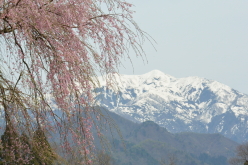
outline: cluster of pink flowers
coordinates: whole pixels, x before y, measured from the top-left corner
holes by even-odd
[[[123,56],[128,56],[127,52],[130,45],[136,54],[140,55],[143,53],[140,43],[137,42],[139,37],[144,38],[143,33],[132,19],[131,4],[120,0],[2,0],[0,3],[0,34],[6,45],[5,54],[1,54],[0,63],[0,72],[5,81],[6,79],[5,88],[12,87],[16,92],[6,92],[10,99],[6,101],[0,95],[0,104],[4,102],[8,105],[8,101],[17,105],[8,110],[6,105],[4,110],[13,120],[15,125],[21,130],[26,126],[34,127],[38,125],[48,131],[54,130],[59,132],[61,136],[63,149],[70,151],[73,144],[68,143],[68,137],[72,138],[79,148],[80,152],[86,159],[87,164],[91,164],[94,146],[93,141],[92,129],[94,125],[92,115],[97,115],[93,108],[94,105],[93,88],[97,86],[97,73],[105,74],[107,83],[110,87],[113,83],[111,75],[115,73]],[[55,114],[46,96],[48,94],[53,98],[62,115],[58,116]],[[6,73],[2,68],[7,68]],[[54,118],[52,123],[50,117]],[[134,33],[132,29],[137,29]]]

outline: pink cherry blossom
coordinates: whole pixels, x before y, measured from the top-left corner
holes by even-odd
[[[92,164],[94,146],[93,141],[92,129],[99,129],[92,116],[99,116],[99,110],[94,109],[94,92],[93,88],[97,87],[97,74],[107,75],[106,80],[110,87],[114,84],[112,75],[116,73],[120,64],[121,59],[125,56],[129,57],[128,53],[129,46],[138,55],[143,55],[143,50],[139,41],[143,41],[145,37],[142,30],[138,26],[132,19],[133,12],[130,8],[132,5],[122,0],[0,0],[0,34],[1,38],[0,73],[0,107],[3,112],[6,126],[10,125],[14,129],[15,133],[21,135],[23,132],[32,139],[34,130],[39,127],[47,134],[52,131],[60,135],[61,150],[66,154],[70,154],[75,147],[84,159],[81,164]],[[16,139],[16,146],[9,146],[14,151],[24,149],[29,153],[28,146],[23,146]],[[52,107],[55,102],[60,115],[56,114]],[[27,162],[33,158],[24,158],[21,160],[16,160],[16,162]]]

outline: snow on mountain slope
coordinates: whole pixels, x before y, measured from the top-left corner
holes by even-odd
[[[171,132],[183,132],[188,131],[204,133],[220,133],[227,137],[239,142],[248,141],[248,132],[247,128],[248,124],[248,96],[237,91],[219,82],[197,77],[176,78],[157,70],[141,75],[121,75],[120,77],[116,76],[116,83],[119,88],[118,92],[104,88],[104,81],[101,81],[102,87],[98,89],[97,96],[96,97],[100,105],[105,107],[114,112],[127,118],[137,122],[142,122],[148,120],[152,120],[161,126],[165,127]]]

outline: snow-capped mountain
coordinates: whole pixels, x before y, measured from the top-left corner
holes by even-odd
[[[176,78],[157,70],[155,70],[146,74],[140,75],[122,75],[116,77],[116,82],[119,88],[118,91],[111,90],[106,88],[103,81],[101,81],[102,87],[97,90],[97,99],[101,105],[114,112],[120,115],[137,122],[143,122],[147,120],[152,120],[161,126],[165,127],[171,132],[183,132],[187,131],[203,133],[219,133],[238,142],[243,142],[248,140],[248,95],[239,92],[219,82],[197,77]]]

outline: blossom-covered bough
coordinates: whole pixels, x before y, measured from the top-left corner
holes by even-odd
[[[139,57],[143,52],[141,45],[145,36],[143,32],[132,19],[133,12],[129,9],[132,5],[122,0],[0,0],[0,40],[1,44],[0,61],[0,107],[2,118],[1,126],[3,134],[1,140],[1,164],[51,164],[58,156],[47,143],[47,139],[51,133],[60,135],[60,151],[68,157],[74,157],[75,150],[80,155],[77,164],[92,164],[94,148],[92,130],[95,124],[94,119],[98,119],[101,114],[98,110],[94,109],[94,94],[92,89],[98,86],[97,74],[106,75],[107,85],[112,86],[113,74],[117,72],[122,57],[130,58],[128,54],[130,47]],[[51,107],[56,104],[56,111]]]

